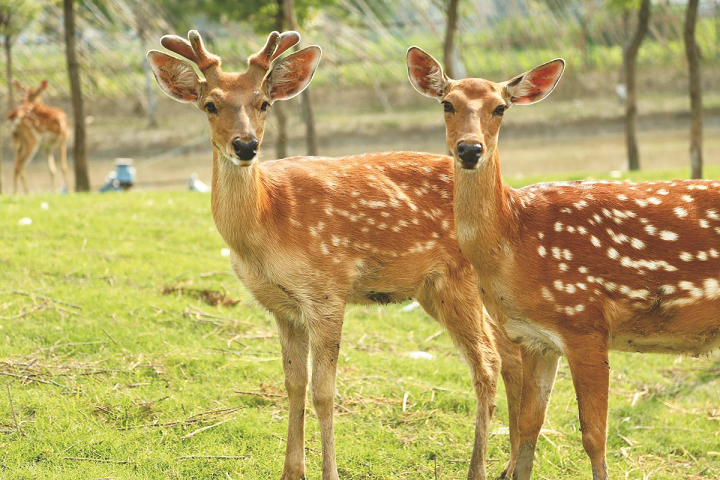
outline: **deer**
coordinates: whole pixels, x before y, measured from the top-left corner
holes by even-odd
[[[41,95],[48,87],[48,81],[44,79],[37,88],[30,87],[26,88],[15,81],[15,86],[23,95],[23,100],[15,109],[8,113],[7,120],[11,122],[13,130],[13,142],[15,154],[14,167],[14,194],[18,192],[18,179],[22,182],[24,192],[28,194],[28,189],[25,174],[25,166],[30,162],[41,147],[47,151],[52,190],[55,191],[55,177],[57,172],[53,151],[59,148],[61,167],[65,185],[69,185],[68,180],[67,151],[67,141],[70,131],[68,118],[65,112],[60,108],[48,106],[43,101]]]
[[[475,286],[473,268],[459,249],[452,211],[452,159],[448,156],[408,152],[370,153],[339,158],[297,157],[261,162],[257,158],[269,109],[277,101],[287,100],[301,93],[310,83],[321,56],[321,48],[312,45],[282,58],[279,57],[301,40],[297,31],[272,32],[261,50],[249,57],[246,72],[223,72],[220,57],[207,50],[198,31],[191,30],[187,39],[174,35],[162,36],[161,45],[190,62],[153,49],[146,56],[160,88],[174,100],[194,104],[207,115],[212,149],[211,212],[218,231],[229,247],[232,270],[259,304],[273,314],[279,335],[289,408],[288,430],[282,480],[305,479],[304,423],[306,396],[309,383],[321,433],[323,480],[338,480],[333,431],[335,380],[346,304],[387,304],[413,298],[446,329],[469,367],[477,400],[476,429],[468,479],[485,479],[485,456],[498,372],[502,373],[508,395],[511,456],[503,475],[512,474],[518,449],[516,420],[522,385],[521,355],[484,311]],[[195,65],[205,78],[199,78],[191,64]]]
[[[615,181],[576,181],[538,184],[515,190],[502,181],[497,139],[505,111],[516,105],[531,105],[544,99],[555,89],[566,63],[558,58],[501,83],[478,78],[450,79],[432,56],[415,46],[407,51],[408,76],[416,91],[443,104],[447,146],[455,159],[454,210],[459,245],[475,268],[477,290],[488,312],[503,328],[512,341],[522,345],[523,383],[519,422],[520,448],[513,479],[530,479],[536,444],[556,374],[560,354],[566,356],[577,397],[583,446],[590,459],[594,480],[608,480],[605,451],[607,435],[609,371],[608,350],[699,355],[708,353],[720,346],[720,181],[682,180],[635,183]]]

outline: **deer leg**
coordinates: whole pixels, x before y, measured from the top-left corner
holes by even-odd
[[[547,406],[553,386],[558,367],[559,355],[548,351],[544,354],[535,350],[522,349],[523,373],[522,401],[520,406],[519,429],[519,449],[515,471],[512,479],[519,480],[530,480],[533,465],[535,449],[541,428],[544,421]]]
[[[510,445],[510,457],[505,469],[499,478],[504,479],[511,478],[514,472],[519,452],[520,439],[519,432],[519,425],[520,409],[522,400],[523,378],[522,358],[520,348],[512,343],[500,329],[496,327],[496,341],[501,359],[501,374],[505,386],[508,409],[508,418]]]
[[[333,420],[336,372],[341,338],[343,309],[330,315],[318,315],[308,321],[310,336],[310,346],[312,354],[312,378],[311,383],[313,404],[320,424],[323,460],[322,465],[322,480],[339,480],[336,463]]]
[[[55,178],[57,170],[56,168],[54,156],[51,150],[48,153],[48,166],[50,174],[51,182],[51,191],[54,192],[55,190]]]
[[[481,302],[477,296],[474,286],[454,286],[439,292],[425,292],[417,299],[429,313],[439,315],[439,320],[444,325],[469,366],[477,400],[476,427],[473,450],[467,479],[472,480],[484,480],[486,476],[485,465],[490,421],[495,408],[494,401],[497,379],[500,368],[500,360],[489,324],[491,320],[484,316]]]
[[[27,195],[28,190],[25,173],[25,167],[33,158],[39,146],[39,141],[33,136],[26,136],[20,141],[21,145],[15,160],[14,193],[17,193],[17,184],[18,178],[21,180],[24,191]]]
[[[67,140],[63,138],[60,142],[60,164],[64,182],[66,190],[69,192],[70,191],[70,187],[68,179],[67,151]]]
[[[289,401],[289,411],[288,430],[285,461],[281,480],[298,480],[305,479],[304,423],[305,415],[305,403],[308,380],[308,370],[309,338],[307,328],[291,319],[276,316],[276,320],[282,349],[286,389]]]
[[[591,340],[583,341],[580,348],[567,352],[567,357],[578,401],[579,415],[582,434],[583,446],[591,461],[593,476],[593,480],[608,480],[608,474],[605,453],[607,437],[608,396],[609,382],[609,366],[607,341],[603,338],[595,338]]]

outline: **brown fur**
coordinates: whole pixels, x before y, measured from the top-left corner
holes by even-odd
[[[24,98],[20,105],[8,114],[7,118],[14,126],[12,135],[15,153],[14,170],[14,193],[17,193],[18,179],[22,182],[24,192],[29,193],[25,176],[25,165],[31,161],[38,149],[42,146],[48,153],[48,165],[50,172],[53,191],[55,187],[54,181],[56,169],[53,151],[59,147],[60,153],[61,167],[65,184],[68,187],[67,141],[70,131],[67,115],[62,109],[45,105],[42,100],[41,95],[47,86],[47,81],[43,81],[39,87],[26,89],[16,83],[17,88],[24,93]]]
[[[232,139],[263,139],[265,116],[261,104],[300,93],[311,77],[317,56],[309,48],[278,63],[260,85],[259,62],[253,61],[247,73],[224,73],[214,66],[204,80],[197,79],[197,89],[177,88],[194,82],[164,72],[180,72],[179,60],[156,54],[148,55],[164,90],[182,101],[187,95],[202,108],[211,100],[219,111],[208,115],[213,146],[212,213],[218,230],[230,248],[232,268],[259,303],[275,315],[283,352],[283,365],[290,406],[286,456],[282,480],[304,479],[304,411],[306,390],[309,380],[321,431],[324,480],[338,480],[333,435],[333,411],[336,369],[346,303],[387,303],[416,298],[431,316],[445,326],[470,367],[478,402],[474,448],[468,479],[485,479],[485,451],[498,371],[502,370],[508,394],[512,458],[506,470],[511,474],[518,450],[516,416],[523,382],[518,352],[488,318],[476,293],[472,268],[457,243],[452,212],[453,175],[451,157],[409,152],[386,152],[333,159],[301,157],[261,163],[254,159],[242,162],[233,157]],[[272,48],[268,46],[250,59],[272,56]],[[186,53],[184,44],[174,40],[170,43]],[[312,360],[312,380],[308,367]]]
[[[480,79],[449,81],[441,100],[452,102],[454,113],[445,114],[447,144],[456,157],[455,212],[460,246],[476,268],[477,283],[488,311],[505,327],[509,336],[526,347],[523,365],[525,370],[520,422],[520,454],[515,477],[529,479],[534,451],[560,354],[567,357],[577,395],[584,446],[590,458],[594,480],[607,480],[605,456],[609,370],[608,350],[704,354],[720,344],[720,181],[622,182],[564,182],[534,185],[517,191],[502,183],[497,142],[502,117],[493,113],[499,104],[534,103],[551,93],[563,70],[556,60],[520,76],[520,80],[499,84]],[[482,144],[484,155],[475,168],[462,168],[456,149],[460,142]],[[513,88],[525,82],[520,94]]]

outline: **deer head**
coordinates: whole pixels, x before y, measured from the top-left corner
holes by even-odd
[[[42,93],[46,90],[48,85],[48,80],[44,79],[37,88],[29,87],[25,87],[16,81],[12,81],[15,87],[23,96],[23,102],[30,103],[41,103],[42,99],[41,98]]]
[[[563,72],[565,64],[563,59],[555,59],[502,83],[495,83],[485,79],[473,78],[454,80],[445,75],[439,63],[431,56],[417,47],[411,47],[407,53],[408,76],[413,86],[421,94],[436,99],[443,105],[445,113],[446,135],[447,147],[463,169],[476,169],[484,165],[496,150],[499,131],[504,112],[513,105],[528,105],[539,102],[553,91]]]
[[[287,100],[301,93],[310,83],[321,56],[321,49],[316,46],[309,46],[272,64],[284,52],[300,41],[300,35],[296,32],[271,32],[263,49],[249,58],[247,71],[243,73],[222,72],[220,57],[207,51],[198,31],[190,30],[187,40],[175,35],[162,36],[161,44],[166,48],[193,62],[205,78],[200,78],[189,63],[153,49],[147,53],[147,58],[158,83],[165,93],[179,102],[193,102],[207,114],[210,127],[212,144],[220,158],[239,166],[252,165],[264,135],[264,129],[268,108],[277,100]]]

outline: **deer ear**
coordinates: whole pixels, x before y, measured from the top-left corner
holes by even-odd
[[[517,76],[505,83],[505,87],[508,100],[513,104],[528,105],[541,101],[553,91],[562,75],[565,67],[565,61],[559,58],[534,68],[527,72]]]
[[[189,64],[174,57],[158,51],[152,50],[147,53],[147,59],[152,69],[154,75],[161,88],[167,95],[180,102],[196,102],[200,96],[201,88],[201,82],[194,70]]]
[[[40,91],[46,90],[48,86],[48,82],[47,79],[43,79],[41,83],[39,88],[39,92]]]
[[[316,46],[310,46],[282,59],[275,64],[264,80],[263,87],[265,92],[271,103],[277,100],[287,100],[299,94],[306,89],[312,79],[322,54],[320,47]]]
[[[407,52],[407,61],[408,75],[411,83],[418,92],[426,96],[440,100],[444,95],[448,84],[450,80],[444,73],[440,64],[433,57],[417,47],[410,47]]]

